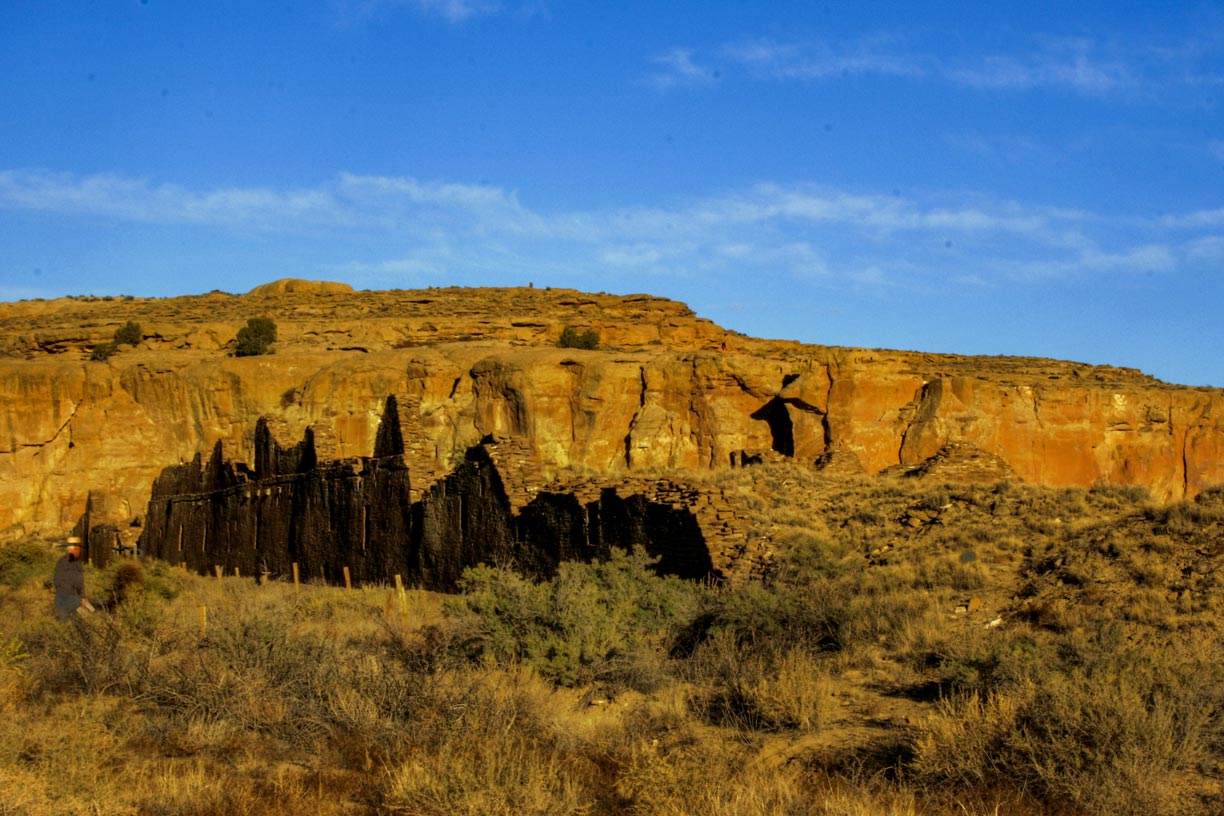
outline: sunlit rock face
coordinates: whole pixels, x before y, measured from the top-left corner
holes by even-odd
[[[522,451],[529,465],[498,464],[514,515],[563,474],[579,474],[596,488],[639,476],[718,470],[767,459],[806,468],[833,461],[865,475],[921,468],[948,449],[977,451],[978,479],[997,475],[1050,486],[1143,485],[1160,501],[1187,497],[1224,480],[1224,391],[1167,385],[1134,371],[1036,359],[966,357],[814,346],[746,338],[697,317],[681,304],[644,295],[622,296],[539,289],[446,289],[356,293],[339,286],[279,281],[243,296],[220,293],[170,299],[71,299],[0,304],[0,529],[6,537],[61,533],[78,525],[114,527],[125,541],[137,536],[156,481],[167,467],[183,465],[206,471],[220,442],[223,462],[250,463],[254,472],[265,473],[257,422],[287,451],[311,434],[318,470],[351,468],[362,495],[399,485],[393,473],[372,465],[387,397],[395,395],[411,518],[365,534],[368,559],[392,558],[370,544],[370,535],[399,535],[398,523],[417,531],[415,516],[483,441]],[[279,327],[273,355],[231,357],[236,332],[252,317],[270,317]],[[88,357],[128,320],[141,324],[143,340],[98,363]],[[358,521],[333,515],[321,494],[309,507],[313,519],[357,536]],[[596,351],[556,347],[565,327],[600,333]],[[450,575],[452,568],[422,548],[415,568]],[[454,513],[439,495],[432,514]]]

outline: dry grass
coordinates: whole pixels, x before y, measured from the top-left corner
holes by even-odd
[[[689,673],[702,693],[694,695],[694,708],[708,721],[759,731],[792,730],[800,732],[820,731],[831,719],[833,683],[830,673],[829,661],[821,659],[804,646],[793,645],[777,650],[769,646],[762,648],[747,647],[739,643],[733,631],[723,629],[701,645],[690,661]]]
[[[1209,814],[1224,807],[1224,637],[1221,632],[1224,496],[1210,492],[1197,501],[1159,509],[1131,490],[1043,491],[1016,486],[930,486],[915,480],[843,482],[765,465],[718,477],[725,488],[755,495],[753,526],[775,546],[774,570],[762,582],[740,587],[681,586],[654,578],[639,560],[569,568],[554,583],[533,587],[495,571],[482,573],[464,602],[379,586],[348,590],[198,577],[154,563],[89,572],[89,586],[106,610],[61,627],[51,615],[48,560],[35,544],[0,550],[0,815],[101,814],[499,814],[897,814]]]
[[[1005,783],[1016,785],[1050,804],[1070,805],[1073,812],[1095,814],[1176,814],[1194,811],[1193,791],[1185,786],[1186,775],[1204,763],[1207,731],[1219,701],[1218,689],[1191,696],[1169,668],[1147,677],[1135,677],[1123,666],[1097,668],[1049,678],[1039,685],[1030,681],[983,696],[976,692],[945,699],[922,728],[913,765],[918,778],[940,787],[949,785],[968,790],[996,788]]]

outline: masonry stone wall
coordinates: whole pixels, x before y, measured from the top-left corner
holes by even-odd
[[[414,490],[402,443],[403,405],[392,396],[386,405],[373,457],[321,461],[312,430],[296,445],[281,447],[270,424],[262,419],[255,432],[256,468],[227,460],[219,442],[206,462],[199,455],[190,463],[166,468],[155,482],[139,545],[147,555],[207,573],[220,566],[227,574],[289,576],[296,562],[302,578],[339,582],[346,566],[354,582],[391,583],[397,574],[409,584],[442,591],[454,590],[465,568],[482,563],[507,566],[537,577],[551,576],[562,561],[605,558],[613,548],[642,548],[657,559],[657,570],[693,579],[720,578],[698,516],[678,495],[660,486],[625,495],[625,485],[578,491],[540,490],[537,467],[526,447],[512,440],[490,441],[470,449],[461,463],[423,490]]]

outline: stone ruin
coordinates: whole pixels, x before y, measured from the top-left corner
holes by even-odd
[[[298,444],[282,448],[273,434],[274,421],[262,418],[256,426],[254,467],[226,460],[219,441],[206,462],[199,453],[191,463],[166,468],[155,481],[138,546],[145,554],[207,574],[219,567],[228,574],[289,576],[295,563],[303,580],[342,581],[345,568],[356,583],[390,583],[397,574],[409,585],[439,591],[454,591],[465,568],[483,563],[509,567],[532,577],[550,577],[562,561],[591,561],[608,556],[613,548],[641,548],[657,560],[656,571],[691,579],[734,579],[747,576],[761,562],[731,523],[738,511],[718,489],[682,487],[663,480],[626,479],[615,485],[543,482],[529,449],[515,439],[487,440],[469,450],[450,473],[427,472],[415,487],[410,463],[424,458],[405,448],[404,420],[414,414],[391,395],[386,400],[372,457],[329,459],[326,433],[312,427]]]

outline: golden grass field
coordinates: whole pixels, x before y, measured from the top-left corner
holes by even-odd
[[[774,557],[768,579],[738,587],[693,584],[657,576],[639,554],[621,554],[604,565],[565,565],[554,580],[535,584],[490,566],[469,571],[463,595],[449,597],[385,586],[341,588],[191,575],[156,562],[120,561],[86,576],[98,612],[63,626],[52,615],[49,581],[56,554],[47,541],[10,541],[0,551],[0,815],[259,814],[771,814],[1216,814],[1224,812],[1224,491],[1165,508],[1135,489],[1051,490],[1014,485],[962,486],[891,477],[851,482],[769,465],[702,477],[751,499],[753,535],[769,540]]]

